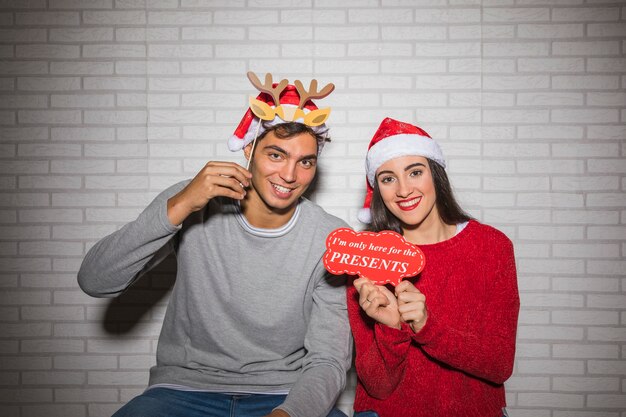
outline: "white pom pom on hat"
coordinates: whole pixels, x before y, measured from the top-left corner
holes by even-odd
[[[369,144],[365,163],[367,191],[363,208],[359,210],[357,217],[360,221],[367,224],[371,223],[371,217],[370,208],[376,172],[381,165],[392,159],[404,156],[415,155],[431,159],[445,168],[446,164],[443,153],[437,142],[430,137],[425,131],[416,126],[389,118],[385,118],[381,123]]]

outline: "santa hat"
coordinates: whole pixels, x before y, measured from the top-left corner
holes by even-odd
[[[300,82],[299,87],[287,83],[287,80],[283,80],[279,83],[269,83],[262,85],[254,73],[248,73],[248,77],[256,87],[262,91],[268,91],[269,85],[279,90],[279,104],[275,103],[275,93],[262,92],[256,97],[256,101],[267,104],[272,112],[261,120],[258,114],[264,110],[255,105],[255,99],[250,100],[251,105],[245,113],[234,133],[228,140],[228,146],[231,151],[239,151],[265,132],[266,127],[288,122],[296,122],[305,124],[321,137],[318,141],[318,154],[321,150],[327,138],[328,129],[325,123],[316,123],[309,121],[305,116],[320,109],[309,99],[302,106],[300,92],[304,91]],[[329,95],[335,85],[329,84],[332,88],[325,87],[324,91],[329,91],[322,96]],[[331,109],[327,109],[324,120],[325,121]],[[316,80],[312,86],[317,86]]]
[[[370,142],[365,162],[367,191],[363,208],[359,210],[357,217],[363,223],[371,223],[370,207],[372,198],[376,172],[380,166],[389,160],[404,156],[415,155],[431,159],[445,168],[445,160],[441,148],[424,130],[416,126],[389,118],[384,118]]]

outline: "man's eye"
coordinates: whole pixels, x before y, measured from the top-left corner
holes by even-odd
[[[301,163],[305,168],[309,168],[314,166],[314,162],[311,160],[305,160],[301,161]]]
[[[281,158],[281,155],[277,153],[270,153],[268,154],[269,158],[273,159],[277,159],[276,160]]]

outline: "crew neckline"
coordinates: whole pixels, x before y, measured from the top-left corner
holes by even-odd
[[[270,238],[274,238],[284,236],[295,227],[301,212],[301,200],[299,200],[293,214],[288,222],[278,228],[261,228],[251,225],[242,212],[240,203],[237,199],[235,206],[236,210],[236,217],[239,223],[245,231],[255,236]]]

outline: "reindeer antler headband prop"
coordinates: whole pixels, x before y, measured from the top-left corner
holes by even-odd
[[[318,91],[317,80],[313,79],[307,90],[299,79],[291,86],[286,78],[274,84],[272,75],[267,72],[264,83],[251,71],[247,73],[248,78],[254,87],[261,92],[256,98],[250,97],[249,102],[250,106],[233,135],[229,140],[229,149],[233,151],[239,150],[255,140],[258,135],[264,131],[262,121],[265,121],[265,125],[274,125],[287,122],[295,122],[302,123],[312,128],[316,133],[324,135],[327,129],[324,123],[330,114],[330,107],[319,109],[310,99],[320,99],[329,95],[336,88],[331,82]],[[318,152],[321,152],[324,142],[318,143]]]

